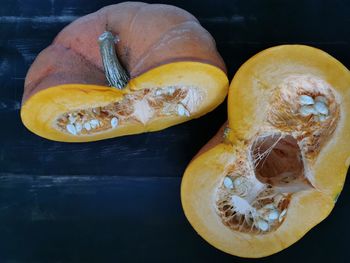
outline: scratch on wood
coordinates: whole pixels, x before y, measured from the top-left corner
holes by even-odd
[[[1,99],[0,102],[0,113],[14,111],[16,111],[20,109],[20,102],[18,101],[6,99]]]
[[[7,72],[10,68],[10,64],[7,59],[3,59],[0,63],[0,76],[2,76],[6,74],[7,74]]]
[[[5,188],[12,188],[17,187],[20,185],[29,185],[31,189],[43,188],[47,188],[60,186],[77,185],[88,185],[92,182],[94,182],[94,186],[109,185],[114,184],[119,185],[120,183],[137,182],[141,183],[144,182],[160,181],[165,182],[179,182],[181,178],[177,177],[166,176],[162,177],[148,176],[150,177],[134,176],[132,177],[115,175],[111,176],[107,175],[60,175],[40,176],[25,174],[27,175],[5,174],[0,174],[0,189]]]
[[[76,12],[77,8],[71,7],[64,7],[62,11],[61,12],[63,16],[70,16]]]
[[[13,40],[8,40],[8,45],[15,47],[19,54],[21,54],[25,62],[29,64],[33,62],[37,54],[36,50],[34,53],[35,48],[41,50],[43,45],[42,41],[38,41],[35,39],[30,40],[18,38]]]
[[[26,17],[6,16],[4,16],[0,17],[0,23],[26,23],[30,22],[35,23],[64,23],[71,22],[79,17],[80,16],[68,15],[64,15],[62,16],[42,16]]]
[[[199,18],[199,21],[205,23],[223,23],[238,24],[243,23],[246,21],[246,17],[241,15],[233,15],[229,17],[223,17],[225,16],[219,17],[203,18]]]

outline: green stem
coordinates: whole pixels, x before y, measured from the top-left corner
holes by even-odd
[[[105,72],[106,77],[111,87],[115,87],[119,89],[123,89],[127,84],[129,80],[128,74],[125,70],[120,63],[116,54],[115,47],[115,38],[111,32],[106,31],[100,35],[98,39],[99,46]]]

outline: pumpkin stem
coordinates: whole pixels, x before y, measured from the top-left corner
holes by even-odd
[[[100,52],[102,59],[105,71],[105,75],[111,87],[115,87],[119,89],[123,89],[127,85],[129,78],[128,74],[125,70],[120,63],[116,54],[115,47],[115,41],[116,39],[110,31],[106,31],[100,35],[98,39],[99,46],[100,48]]]

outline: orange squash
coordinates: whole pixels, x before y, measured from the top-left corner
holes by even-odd
[[[159,130],[203,115],[212,110],[222,102],[227,94],[228,82],[224,63],[217,51],[212,37],[199,23],[197,19],[187,12],[174,6],[128,2],[109,6],[76,20],[61,31],[50,46],[40,53],[30,68],[26,77],[21,112],[22,121],[27,128],[38,135],[55,141],[76,142],[94,141],[124,135]]]
[[[301,45],[282,45],[262,51],[244,63],[235,75],[230,87],[228,99],[228,123],[201,151],[192,161],[186,169],[181,186],[181,200],[186,217],[198,233],[211,244],[219,249],[236,256],[254,258],[267,256],[282,250],[294,243],[330,214],[342,189],[350,161],[350,73],[339,61],[319,49]]]

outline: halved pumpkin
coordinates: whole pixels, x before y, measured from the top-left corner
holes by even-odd
[[[22,121],[29,130],[43,137],[56,141],[77,142],[93,141],[118,136],[158,130],[201,116],[212,110],[222,102],[227,94],[228,84],[224,62],[216,50],[215,42],[211,36],[199,23],[197,19],[187,12],[174,6],[128,2],[109,6],[75,21],[62,30],[51,45],[39,54],[26,76],[21,115]]]
[[[186,216],[194,228],[204,239],[217,248],[233,255],[252,258],[267,256],[282,250],[297,241],[311,229],[329,215],[342,189],[350,161],[350,73],[339,61],[319,49],[301,45],[282,45],[262,51],[244,63],[235,75],[230,87],[228,101],[228,124],[201,151],[192,161],[187,168],[182,181],[181,192],[182,205]]]

